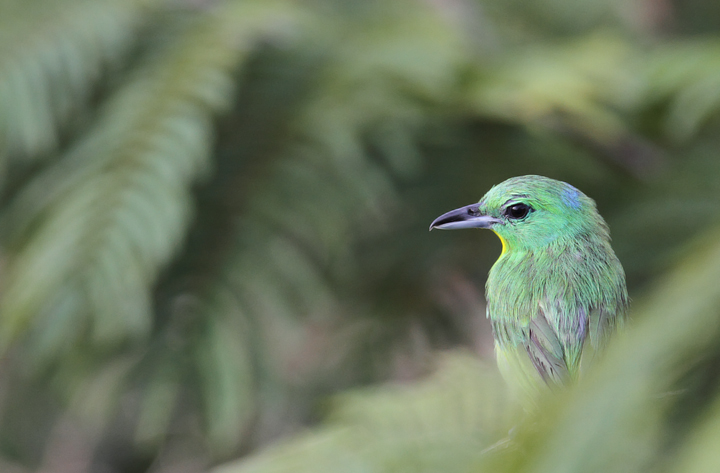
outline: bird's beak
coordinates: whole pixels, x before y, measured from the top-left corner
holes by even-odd
[[[429,230],[436,229],[455,229],[478,228],[488,228],[497,223],[501,223],[502,220],[489,216],[483,215],[479,209],[479,205],[476,203],[447,212],[434,220],[431,224]]]

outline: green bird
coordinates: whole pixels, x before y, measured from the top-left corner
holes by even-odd
[[[606,343],[608,337],[622,326],[625,319],[628,301],[624,271],[611,246],[608,226],[598,212],[594,201],[569,184],[541,176],[529,175],[509,179],[491,188],[480,202],[445,213],[433,221],[429,228],[448,229],[481,228],[490,229],[498,235],[502,244],[502,253],[490,270],[486,285],[487,317],[491,320],[498,364],[503,376],[520,397],[535,396],[543,387],[563,385],[577,378],[583,364],[587,364]]]

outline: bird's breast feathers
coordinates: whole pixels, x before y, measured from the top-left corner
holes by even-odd
[[[487,315],[492,321],[496,342],[499,349],[525,353],[545,381],[559,383],[577,374],[585,342],[590,333],[593,349],[599,348],[603,340],[622,320],[627,299],[622,268],[612,252],[608,253],[602,248],[579,248],[576,244],[563,248],[554,248],[542,255],[529,251],[523,253],[512,251],[500,258],[492,268],[487,283]]]

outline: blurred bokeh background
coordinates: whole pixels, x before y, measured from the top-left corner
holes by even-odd
[[[718,472],[720,463],[720,2],[709,0],[0,0],[0,471],[9,473],[392,472]],[[605,361],[576,388],[547,401],[533,420],[523,419],[509,400],[494,368],[490,330],[484,316],[484,281],[501,245],[491,232],[427,232],[429,221],[448,210],[475,202],[496,182],[521,174],[540,174],[570,182],[595,199],[611,228],[614,247],[626,269],[633,306],[631,327],[610,349]]]

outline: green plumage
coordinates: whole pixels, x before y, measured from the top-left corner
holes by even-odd
[[[624,271],[611,246],[608,227],[597,211],[594,201],[569,184],[540,176],[523,176],[510,179],[492,188],[478,203],[449,212],[434,221],[430,228],[489,228],[498,235],[503,243],[503,252],[490,271],[486,287],[487,315],[492,321],[498,363],[506,379],[527,395],[542,386],[563,384],[577,377],[583,364],[605,345],[608,336],[623,324],[628,301]]]

